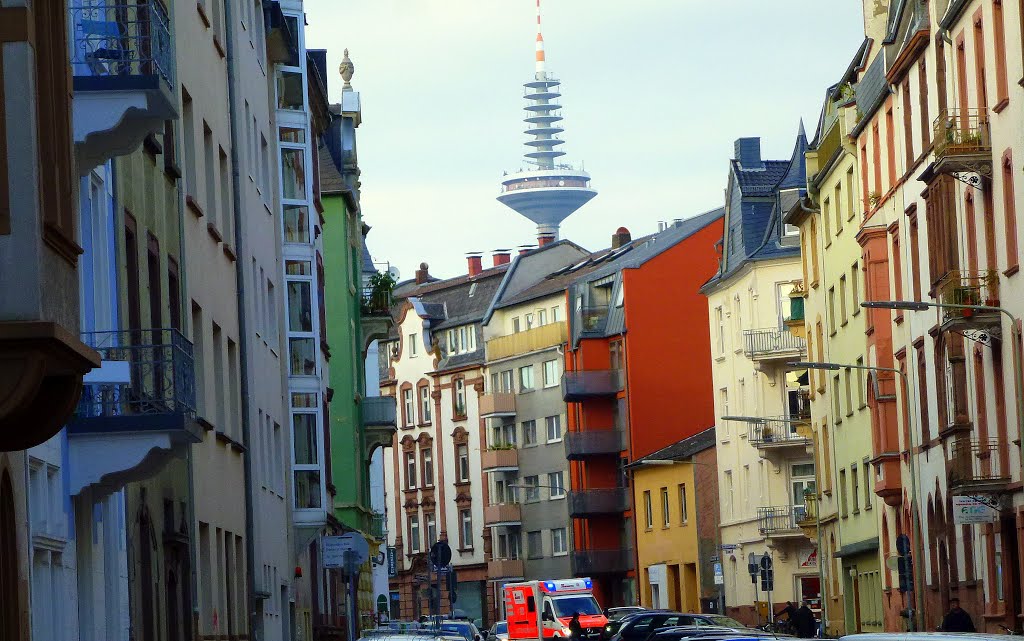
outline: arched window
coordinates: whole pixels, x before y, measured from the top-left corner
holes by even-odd
[[[12,483],[6,469],[0,475],[0,641],[19,641],[19,613],[20,607],[18,585],[18,573],[16,535],[16,524]]]

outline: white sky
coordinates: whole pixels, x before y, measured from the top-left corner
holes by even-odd
[[[842,75],[863,37],[861,0],[544,0],[544,32],[549,70],[562,79],[565,162],[584,163],[599,195],[563,223],[562,235],[592,250],[607,246],[614,229],[625,224],[636,237],[656,230],[657,220],[688,217],[721,205],[734,139],[760,135],[764,158],[788,159],[801,116],[812,138],[825,89]],[[328,48],[330,97],[337,102],[343,84],[336,70],[346,46],[356,67],[353,85],[362,95],[364,121],[358,132],[364,220],[374,228],[368,242],[375,260],[390,261],[408,279],[421,261],[428,262],[432,275],[446,277],[466,272],[465,253],[535,243],[535,225],[496,201],[502,170],[519,170],[524,150],[522,84],[533,76],[535,9],[533,0],[306,0],[308,48]]]

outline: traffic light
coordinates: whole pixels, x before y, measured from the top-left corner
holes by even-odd
[[[774,590],[774,570],[770,568],[768,569],[761,569],[760,575],[761,579],[761,590],[765,592],[770,592]]]
[[[451,568],[448,573],[446,578],[447,582],[448,598],[451,607],[457,600],[457,576],[455,568]]]
[[[912,592],[914,583],[913,576],[914,569],[912,557],[908,556],[899,556],[897,559],[897,564],[899,584],[899,592],[903,593]]]

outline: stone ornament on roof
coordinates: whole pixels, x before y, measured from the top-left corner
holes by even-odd
[[[353,62],[349,59],[349,51],[346,47],[343,54],[343,59],[339,66],[339,72],[344,82],[343,91],[351,91],[352,89],[351,82],[355,69]]]

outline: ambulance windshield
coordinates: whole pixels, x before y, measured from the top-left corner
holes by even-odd
[[[571,617],[578,612],[581,616],[594,615],[601,615],[602,611],[596,599],[592,595],[586,594],[584,595],[573,595],[561,596],[552,598],[553,607],[558,618],[567,618]]]

